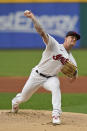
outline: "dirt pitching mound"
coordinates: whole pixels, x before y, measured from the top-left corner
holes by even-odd
[[[51,121],[52,121],[51,116],[51,111],[46,111],[30,110],[20,110],[18,114],[14,114],[12,113],[8,110],[0,110],[0,131],[87,131],[87,114],[73,113],[62,113],[61,119],[63,124],[54,126]]]

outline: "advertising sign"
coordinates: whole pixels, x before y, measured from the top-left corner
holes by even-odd
[[[27,10],[31,10],[35,15],[40,22],[45,31],[54,37],[60,44],[63,43],[64,39],[65,36],[67,32],[73,30],[77,32],[79,32],[80,23],[79,20],[79,4],[77,3],[24,3],[16,3],[12,4],[8,3],[9,4],[0,4],[0,48],[32,48],[30,49],[37,48],[44,48],[45,46],[43,43],[42,39],[38,34],[34,28],[33,25],[32,21],[24,16],[24,11]],[[76,48],[80,46],[78,41],[76,47]]]

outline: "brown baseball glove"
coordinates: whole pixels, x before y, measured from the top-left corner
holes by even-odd
[[[62,73],[68,77],[72,78],[76,76],[77,72],[77,67],[72,63],[71,63],[68,59],[61,70]]]

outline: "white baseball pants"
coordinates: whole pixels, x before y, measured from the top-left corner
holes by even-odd
[[[29,78],[25,84],[23,90],[22,88],[22,92],[17,94],[15,98],[13,98],[12,103],[12,105],[19,105],[19,104],[28,100],[36,90],[38,90],[40,86],[42,86],[47,90],[51,91],[52,95],[52,103],[53,107],[52,116],[56,115],[59,116],[60,116],[61,112],[61,98],[60,83],[58,77],[54,76],[55,77],[46,78],[42,76],[41,76],[37,73],[35,69],[33,69],[31,73]]]

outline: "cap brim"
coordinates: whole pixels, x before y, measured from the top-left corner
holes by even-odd
[[[78,33],[70,31],[70,32],[67,33],[66,37],[71,36],[75,36],[77,39],[78,41],[80,39],[80,35]]]

